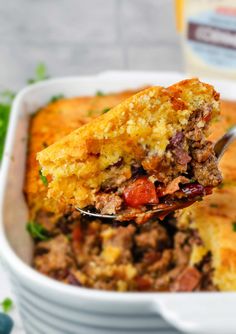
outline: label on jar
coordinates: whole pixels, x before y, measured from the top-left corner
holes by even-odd
[[[187,70],[189,73],[197,75],[223,76],[229,78],[236,79],[236,0],[185,0],[184,13],[184,48],[186,60]]]

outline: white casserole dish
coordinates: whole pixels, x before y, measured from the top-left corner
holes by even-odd
[[[32,255],[32,242],[25,229],[25,224],[27,220],[27,210],[22,191],[25,169],[25,161],[27,142],[27,128],[29,115],[48,102],[52,96],[61,93],[67,97],[94,94],[98,89],[107,92],[115,92],[130,88],[138,88],[149,84],[167,86],[183,78],[182,74],[167,72],[107,72],[99,75],[82,77],[53,79],[27,87],[20,92],[14,101],[1,171],[0,208],[0,254],[6,267],[15,292],[17,296],[25,328],[28,334],[83,334],[158,333],[173,333],[174,328],[191,333],[236,334],[236,293],[121,293],[93,290],[65,285],[40,274],[30,267]],[[224,99],[235,99],[236,84],[232,82],[225,82],[206,80],[213,83]]]

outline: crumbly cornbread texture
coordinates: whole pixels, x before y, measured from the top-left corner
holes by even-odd
[[[47,185],[43,182],[39,175],[40,167],[36,157],[37,153],[70,133],[74,130],[92,120],[100,115],[109,108],[111,108],[137,92],[135,89],[114,94],[98,94],[94,96],[70,98],[63,98],[55,102],[50,103],[39,110],[33,116],[30,122],[27,161],[25,181],[24,190],[29,208],[30,208],[30,218],[34,219],[37,211],[42,210],[58,212],[58,205],[57,201],[46,196],[47,192]]]
[[[187,126],[192,114],[200,110],[211,109],[211,118],[214,119],[219,113],[219,95],[212,86],[201,82],[197,79],[190,79],[178,83],[168,88],[158,87],[151,87],[129,98],[92,122],[81,127],[51,146],[45,149],[37,155],[43,174],[48,178],[49,184],[48,196],[57,200],[63,206],[70,204],[82,207],[93,204],[95,200],[95,194],[105,182],[114,176],[111,167],[122,161],[118,174],[123,176],[125,180],[131,178],[131,164],[141,162],[143,166],[147,165],[150,158],[156,157],[160,158],[164,156],[170,140],[176,133],[184,130]],[[204,135],[206,131],[205,121],[201,120],[197,125]]]

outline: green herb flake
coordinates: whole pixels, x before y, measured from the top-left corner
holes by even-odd
[[[28,80],[28,84],[31,84],[45,80],[49,78],[49,75],[47,73],[47,68],[45,64],[43,63],[39,63],[36,68],[35,71],[35,77]]]
[[[9,90],[4,90],[6,91],[0,92],[0,162],[2,159],[4,149],[5,139],[7,132],[7,131],[9,120],[10,113],[13,101],[15,97],[15,93],[13,91]],[[47,73],[47,69],[44,63],[40,63],[36,66],[34,78],[28,80],[28,84],[30,84],[44,80],[49,78],[49,77]]]
[[[96,96],[104,96],[105,95],[102,91],[98,90],[96,93]]]
[[[52,96],[52,97],[49,102],[49,103],[53,103],[58,101],[64,98],[65,96],[62,94],[57,94],[59,95]]]
[[[212,208],[218,208],[220,206],[216,203],[211,203],[210,206]]]
[[[45,241],[49,240],[49,238],[47,234],[47,230],[40,224],[34,221],[29,221],[26,226],[26,229],[33,238],[36,239],[43,241]]]
[[[102,114],[106,113],[112,108],[107,108],[109,107],[105,108],[104,108],[102,112]]]
[[[236,221],[232,222],[232,228],[235,233],[236,231]]]
[[[88,116],[90,117],[97,113],[97,111],[95,110],[88,110],[87,115]]]
[[[12,91],[10,90],[6,90],[2,92],[1,91],[0,97],[2,102],[6,104],[10,104],[12,103],[14,99],[16,94]]]
[[[191,179],[190,178],[189,183],[195,183],[197,181],[195,179]]]
[[[7,90],[0,93],[0,162],[2,159],[4,149],[5,139],[7,131],[9,120],[10,113],[13,100],[16,94],[9,90]]]
[[[43,63],[39,63],[36,68],[35,72],[37,80],[44,80],[48,78],[46,65]]]
[[[41,180],[46,187],[48,184],[48,182],[46,176],[45,177],[42,173],[42,171],[40,168],[39,173],[39,175]]]
[[[4,313],[7,313],[11,311],[13,307],[13,302],[10,298],[6,298],[1,302],[0,306],[1,304]]]
[[[213,118],[211,122],[214,123],[218,123],[220,121],[220,117],[216,117],[214,118]]]

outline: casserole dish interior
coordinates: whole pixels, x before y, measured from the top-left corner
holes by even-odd
[[[113,310],[118,313],[123,311],[125,304],[127,313],[135,311],[137,315],[147,312],[159,312],[171,323],[180,329],[189,331],[193,333],[205,333],[207,328],[217,333],[217,321],[209,321],[203,317],[204,307],[201,312],[202,321],[200,324],[196,306],[194,312],[188,313],[188,308],[179,305],[188,305],[185,295],[153,294],[125,293],[121,295],[113,292],[91,291],[84,289],[65,286],[41,275],[28,267],[32,261],[33,244],[25,228],[28,217],[28,211],[22,191],[25,171],[25,160],[27,145],[27,134],[29,115],[33,114],[38,108],[46,104],[52,96],[62,93],[67,97],[83,95],[93,95],[98,89],[105,92],[118,91],[130,88],[134,89],[142,86],[159,84],[167,86],[183,78],[181,75],[172,73],[119,73],[111,73],[98,76],[93,79],[86,77],[82,80],[74,78],[52,80],[27,88],[19,94],[14,103],[1,173],[1,188],[0,192],[1,212],[0,240],[2,257],[12,275],[24,281],[33,289],[33,282],[39,289],[41,294],[43,288],[45,289],[44,294],[48,293],[48,298],[53,297],[55,301],[59,292],[63,298],[66,305],[74,305],[78,302],[71,298],[77,294],[80,303],[84,302],[83,308],[97,310],[103,305],[107,312],[115,302],[117,305]],[[213,293],[210,297],[206,294],[191,296],[193,303],[199,307],[200,303],[205,304],[208,299],[211,305],[215,304],[211,314],[216,320],[218,312],[223,312],[222,301],[224,305],[235,303],[233,296],[223,294]],[[222,93],[224,99],[234,99],[235,86],[226,83],[209,81]],[[230,328],[229,324],[221,330]],[[131,305],[135,308],[128,310]]]

